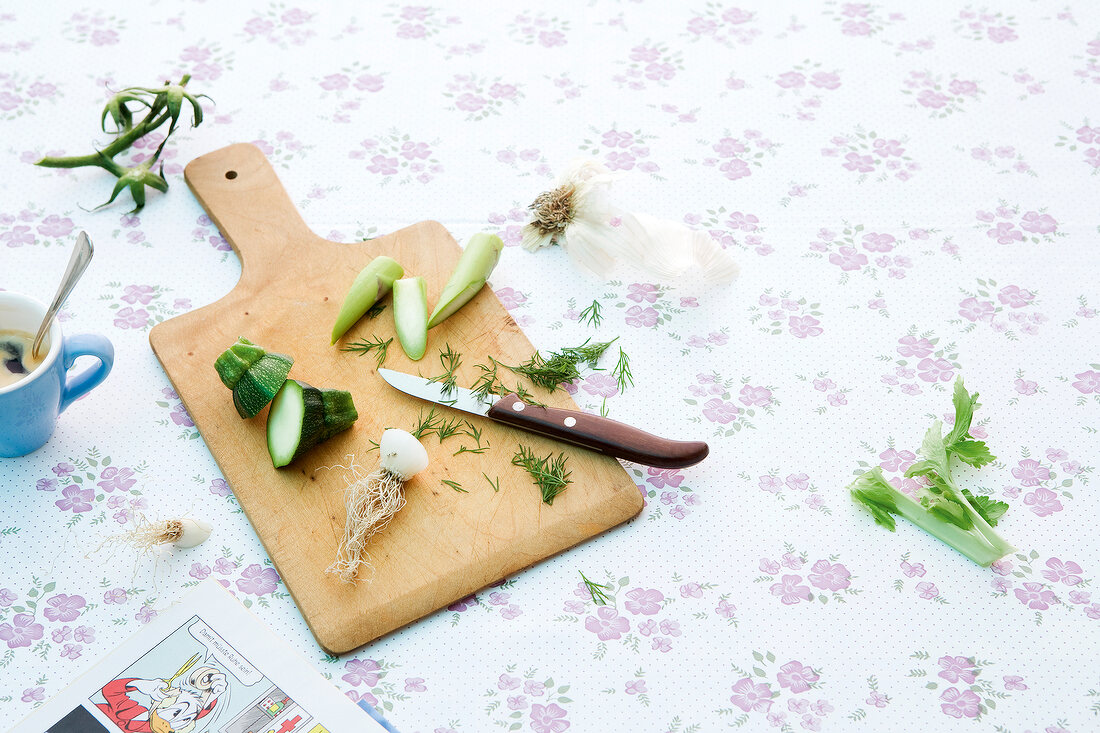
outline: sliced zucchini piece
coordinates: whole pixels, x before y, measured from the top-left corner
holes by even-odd
[[[242,418],[248,419],[259,413],[275,396],[285,383],[293,362],[290,358],[277,354],[265,354],[242,375],[233,391],[234,404]]]
[[[273,400],[267,423],[267,437],[269,453],[274,467],[279,468],[287,465],[314,446],[351,427],[358,416],[349,392],[338,390],[321,390],[298,380],[291,379],[286,381]]]
[[[238,341],[220,355],[215,362],[215,367],[223,384],[230,389],[234,389],[243,374],[266,353],[264,349],[254,344],[244,337],[239,337]]]
[[[426,350],[427,338],[427,322],[428,318],[426,292],[426,282],[422,276],[396,280],[393,285],[393,306],[395,327],[399,341],[406,355],[415,361],[423,357]]]
[[[404,270],[398,262],[387,256],[378,256],[361,271],[352,284],[344,300],[332,330],[331,340],[333,344],[365,314],[372,306],[389,292],[395,280],[404,276]]]
[[[452,274],[442,292],[428,322],[429,329],[438,325],[457,311],[477,294],[483,287],[499,260],[504,244],[500,237],[492,234],[480,233],[471,237]]]

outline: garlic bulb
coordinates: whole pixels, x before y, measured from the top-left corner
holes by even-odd
[[[661,280],[676,279],[694,268],[699,270],[705,282],[719,284],[730,283],[739,273],[738,265],[706,232],[691,229],[682,224],[639,213],[626,212],[610,200],[609,188],[616,177],[598,161],[580,160],[572,163],[559,179],[555,189],[540,194],[531,205],[532,219],[524,228],[522,246],[530,252],[555,244],[562,246],[577,264],[603,278],[608,278],[618,263],[627,261]]]

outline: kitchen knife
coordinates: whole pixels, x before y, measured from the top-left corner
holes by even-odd
[[[517,428],[593,450],[600,453],[647,466],[666,468],[681,468],[699,463],[709,454],[707,443],[696,441],[675,441],[656,436],[634,427],[607,418],[578,411],[527,404],[514,393],[498,397],[493,395],[482,401],[470,390],[459,387],[452,388],[425,378],[382,368],[377,372],[391,386],[413,397],[487,418]]]

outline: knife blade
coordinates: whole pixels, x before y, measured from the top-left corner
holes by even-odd
[[[530,432],[643,465],[664,468],[680,468],[697,464],[709,454],[709,448],[705,442],[670,440],[608,418],[579,411],[528,404],[514,394],[490,397],[482,400],[470,390],[462,387],[450,387],[426,378],[382,368],[377,372],[389,385],[404,393],[422,400],[459,410]]]

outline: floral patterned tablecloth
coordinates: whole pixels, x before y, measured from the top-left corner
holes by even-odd
[[[469,4],[285,3],[152,2],[128,12],[63,1],[0,7],[0,287],[50,297],[77,230],[89,231],[98,255],[62,315],[65,330],[107,333],[119,353],[109,381],[66,413],[48,446],[22,459],[0,461],[0,724],[13,724],[202,579],[215,576],[351,697],[378,705],[403,732],[537,731],[908,730],[1086,731],[1100,729],[1100,603],[1095,476],[1100,440],[1100,6],[1083,0],[893,3],[710,1]],[[742,277],[726,290],[657,282],[626,268],[605,284],[580,274],[562,252],[507,249],[492,286],[535,344],[547,349],[618,336],[634,367],[631,390],[596,372],[575,385],[579,404],[665,433],[710,440],[711,458],[682,472],[628,467],[648,505],[636,520],[340,659],[321,653],[146,342],[151,325],[222,297],[239,277],[239,262],[183,184],[182,164],[201,153],[242,140],[264,149],[311,227],[334,240],[353,241],[434,217],[460,240],[489,229],[516,246],[527,205],[573,157],[590,155],[624,176],[614,191],[619,204],[706,230],[742,263]],[[908,524],[890,535],[847,499],[852,473],[877,464],[897,483],[932,419],[951,412],[950,385],[958,374],[982,396],[976,431],[1000,458],[963,476],[964,485],[1012,505],[1000,528],[1020,550],[986,571]],[[90,152],[106,90],[184,75],[209,97],[206,122],[169,142],[164,170],[173,190],[131,215],[125,202],[91,213],[108,196],[112,181],[102,170],[53,171],[31,167],[41,154]],[[156,566],[123,552],[92,552],[138,512],[159,517],[182,511],[212,519],[213,538]],[[595,606],[577,571],[608,586],[609,604]],[[594,300],[603,310],[598,327],[579,317]],[[142,141],[130,159],[149,157],[160,138]]]

